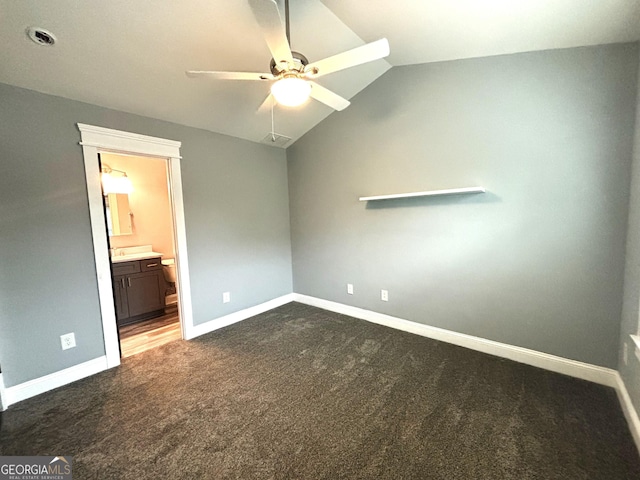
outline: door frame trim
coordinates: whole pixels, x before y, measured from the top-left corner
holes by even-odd
[[[78,123],[83,151],[87,189],[96,271],[96,275],[100,304],[107,369],[120,365],[120,352],[115,313],[105,217],[103,205],[99,159],[99,152],[154,157],[160,157],[168,160],[169,168],[169,189],[173,212],[173,224],[176,247],[176,267],[178,278],[179,311],[183,338],[192,338],[193,318],[189,272],[181,172],[180,153],[181,142]]]
[[[3,379],[2,373],[0,371],[0,412],[6,410],[8,406],[8,402],[6,398],[6,394]]]

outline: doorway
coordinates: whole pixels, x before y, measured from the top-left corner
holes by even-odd
[[[127,155],[103,152],[99,155],[111,265],[113,289],[121,355],[125,358],[182,338],[177,293],[179,287],[176,272],[176,252],[173,228],[173,211],[170,200],[168,162],[165,158]]]
[[[175,243],[175,262],[178,308],[181,336],[185,339],[190,339],[194,336],[185,224],[181,182],[180,151],[181,142],[120,131],[79,123],[85,170],[96,270],[96,276],[100,303],[107,369],[120,364],[120,347],[117,328],[107,230],[107,222],[105,216],[99,159],[99,154],[114,154],[161,158],[168,162],[168,181],[169,199],[173,212],[172,226]]]

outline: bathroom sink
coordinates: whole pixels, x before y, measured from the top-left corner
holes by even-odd
[[[112,263],[119,263],[128,261],[148,259],[148,258],[161,257],[163,253],[153,252],[145,252],[141,253],[122,255],[118,255],[110,258]]]
[[[128,247],[117,249],[111,256],[111,263],[118,263],[138,260],[142,260],[150,258],[161,257],[162,253],[152,251],[151,245],[147,246],[133,247]]]

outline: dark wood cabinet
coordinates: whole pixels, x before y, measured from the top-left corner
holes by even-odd
[[[117,263],[112,266],[115,305],[117,324],[124,325],[140,321],[160,315],[164,312],[165,302],[165,281],[159,256],[158,258]]]
[[[125,319],[129,317],[128,301],[127,296],[126,285],[125,287],[126,277],[124,276],[116,276],[113,280],[114,294],[115,302],[116,318],[119,325],[122,319]]]

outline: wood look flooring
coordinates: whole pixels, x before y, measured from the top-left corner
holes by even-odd
[[[142,352],[182,338],[180,322],[177,305],[166,307],[164,316],[162,316],[125,326],[119,328],[121,353],[123,358],[132,356]]]

